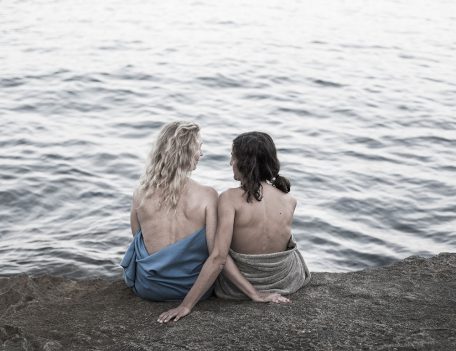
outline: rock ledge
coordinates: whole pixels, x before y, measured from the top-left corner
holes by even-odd
[[[259,304],[251,302],[233,302],[216,299],[201,302],[190,315],[178,322],[165,325],[157,324],[156,319],[161,312],[176,305],[176,303],[153,303],[136,298],[121,280],[73,280],[49,276],[33,277],[22,275],[0,278],[0,350],[111,350],[115,351],[172,350],[440,350],[456,350],[456,253],[443,253],[427,259],[413,256],[389,266],[348,273],[313,273],[313,279],[308,286],[291,296],[292,305]]]

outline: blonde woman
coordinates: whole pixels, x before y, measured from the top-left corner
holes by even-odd
[[[195,169],[202,154],[201,148],[202,144],[198,125],[190,122],[172,122],[163,127],[151,152],[145,172],[141,178],[139,186],[134,193],[131,210],[131,229],[134,237],[121,263],[124,270],[124,280],[136,295],[146,299],[158,301],[183,299],[194,284],[213,245],[217,219],[217,204],[218,194],[213,188],[202,185],[190,178],[191,172]],[[206,298],[212,294],[212,289],[208,289],[200,298]]]

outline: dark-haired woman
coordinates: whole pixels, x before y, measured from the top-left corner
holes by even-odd
[[[240,135],[234,139],[231,157],[234,178],[242,183],[240,187],[227,190],[220,195],[218,203],[218,222],[214,248],[204,265],[198,278],[190,292],[178,307],[162,313],[159,318],[159,322],[175,321],[188,314],[199,299],[218,277],[215,289],[217,296],[230,299],[248,298],[261,302],[290,302],[282,294],[289,294],[295,292],[309,281],[310,275],[304,261],[291,236],[291,228],[296,201],[289,193],[291,185],[287,179],[279,175],[280,167],[274,142],[268,134],[259,132],[248,132]]]

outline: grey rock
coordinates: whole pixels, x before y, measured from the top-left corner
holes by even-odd
[[[75,280],[48,276],[32,277],[23,275],[0,277],[0,350],[107,350],[122,351],[165,350],[456,350],[456,253],[443,253],[430,258],[412,257],[388,266],[347,273],[313,273],[313,279],[307,287],[290,296],[292,303],[286,305],[260,304],[247,301],[233,302],[212,298],[197,305],[191,314],[178,322],[164,325],[155,322],[162,311],[177,306],[176,302],[157,303],[143,300],[135,296],[120,280]]]

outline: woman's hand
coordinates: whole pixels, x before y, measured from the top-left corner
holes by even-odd
[[[257,292],[257,294],[253,297],[252,298],[253,301],[258,302],[263,302],[284,303],[291,303],[291,300],[277,293]]]
[[[171,309],[167,311],[162,313],[159,317],[157,321],[160,323],[166,323],[170,321],[174,318],[174,321],[178,321],[181,318],[187,315],[191,312],[191,309],[187,307],[180,305],[177,308]]]

